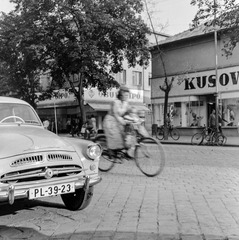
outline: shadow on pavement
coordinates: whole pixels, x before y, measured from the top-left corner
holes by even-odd
[[[69,233],[58,235],[46,236],[33,229],[24,227],[11,227],[0,225],[0,239],[32,239],[37,240],[58,239],[81,240],[122,240],[173,240],[205,240],[210,239],[224,240],[229,239],[226,237],[210,235],[206,236],[204,234],[200,235],[180,234],[176,235],[164,234],[151,233],[139,232],[137,233],[133,232],[129,232],[99,231],[96,232],[92,231],[85,231],[81,232]]]
[[[10,227],[2,225],[0,225],[0,239],[27,239],[42,240],[49,239],[49,237],[42,234],[35,230],[30,228],[20,227]]]
[[[24,200],[20,200],[16,201],[13,205],[9,205],[8,203],[1,203],[0,206],[0,217],[6,215],[13,214],[13,215],[17,213],[17,211],[27,209],[27,210],[31,210],[31,208],[40,206],[45,207],[47,207],[59,209],[66,209],[63,203],[55,203],[46,201],[38,200],[30,200],[26,199]],[[1,237],[0,239],[1,240]]]

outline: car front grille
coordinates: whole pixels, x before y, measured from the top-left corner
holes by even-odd
[[[27,169],[18,171],[10,172],[5,174],[0,177],[0,182],[4,183],[13,182],[22,182],[37,181],[42,179],[53,178],[57,178],[71,175],[78,174],[83,170],[80,166],[76,165],[55,165],[57,166],[43,167],[35,168],[31,169]],[[49,172],[51,173],[49,178]]]
[[[70,161],[72,160],[72,156],[71,156],[67,154],[63,154],[51,153],[53,154],[48,154],[47,156],[47,160],[50,161],[61,161],[70,160]]]
[[[39,162],[43,162],[43,156],[41,155],[34,155],[36,156],[31,156],[18,159],[11,163],[11,165],[12,167],[19,166],[27,164],[30,164]]]
[[[72,156],[68,154],[54,153],[51,153],[47,154],[44,155],[42,154],[36,155],[31,155],[21,158],[14,160],[11,164],[10,163],[11,167],[16,167],[25,165],[29,164],[40,163],[44,162],[44,159],[51,162],[56,161],[71,161],[73,160]]]

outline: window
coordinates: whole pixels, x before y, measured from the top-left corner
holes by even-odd
[[[133,71],[133,85],[136,86],[141,86],[142,84],[142,73],[137,71]]]
[[[126,84],[126,70],[121,71],[123,72],[117,72],[119,73],[115,74],[115,79],[118,83],[122,84]]]
[[[151,86],[151,83],[152,73],[148,73],[148,86]]]

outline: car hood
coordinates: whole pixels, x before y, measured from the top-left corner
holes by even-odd
[[[25,154],[30,152],[47,151],[55,150],[66,151],[76,151],[71,145],[55,134],[47,130],[45,130],[39,127],[15,126],[5,126],[0,128],[0,159],[17,155],[21,154]]]

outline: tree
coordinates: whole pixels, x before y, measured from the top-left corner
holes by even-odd
[[[82,121],[84,121],[85,117],[83,105],[83,88],[96,87],[105,93],[107,89],[118,85],[112,75],[123,70],[122,65],[123,60],[127,58],[130,68],[137,64],[141,65],[148,64],[149,52],[147,45],[148,41],[146,35],[150,31],[141,18],[140,14],[143,9],[143,5],[141,0],[80,0],[41,0],[37,1],[25,0],[13,0],[17,5],[15,12],[24,19],[30,19],[31,23],[35,30],[31,36],[41,42],[41,55],[44,59],[50,71],[53,78],[53,84],[59,87],[70,88],[74,93],[79,103]]]
[[[222,35],[226,36],[224,43],[224,48],[222,49],[225,55],[228,56],[232,54],[233,50],[236,46],[239,41],[239,4],[234,0],[191,0],[191,4],[198,7],[198,10],[193,20],[193,27],[197,27],[198,25],[203,24],[206,26],[205,31],[213,31],[214,27],[219,30]]]
[[[40,46],[36,45],[40,43],[35,38],[33,34],[35,30],[31,24],[29,19],[25,19],[20,16],[14,12],[13,12],[8,15],[4,14],[1,15],[0,24],[0,57],[1,79],[1,94],[7,94],[11,93],[15,96],[23,99],[30,103],[35,109],[36,105],[36,101],[38,98],[37,91],[39,91],[39,76],[42,66],[43,68],[41,56],[39,52]]]

